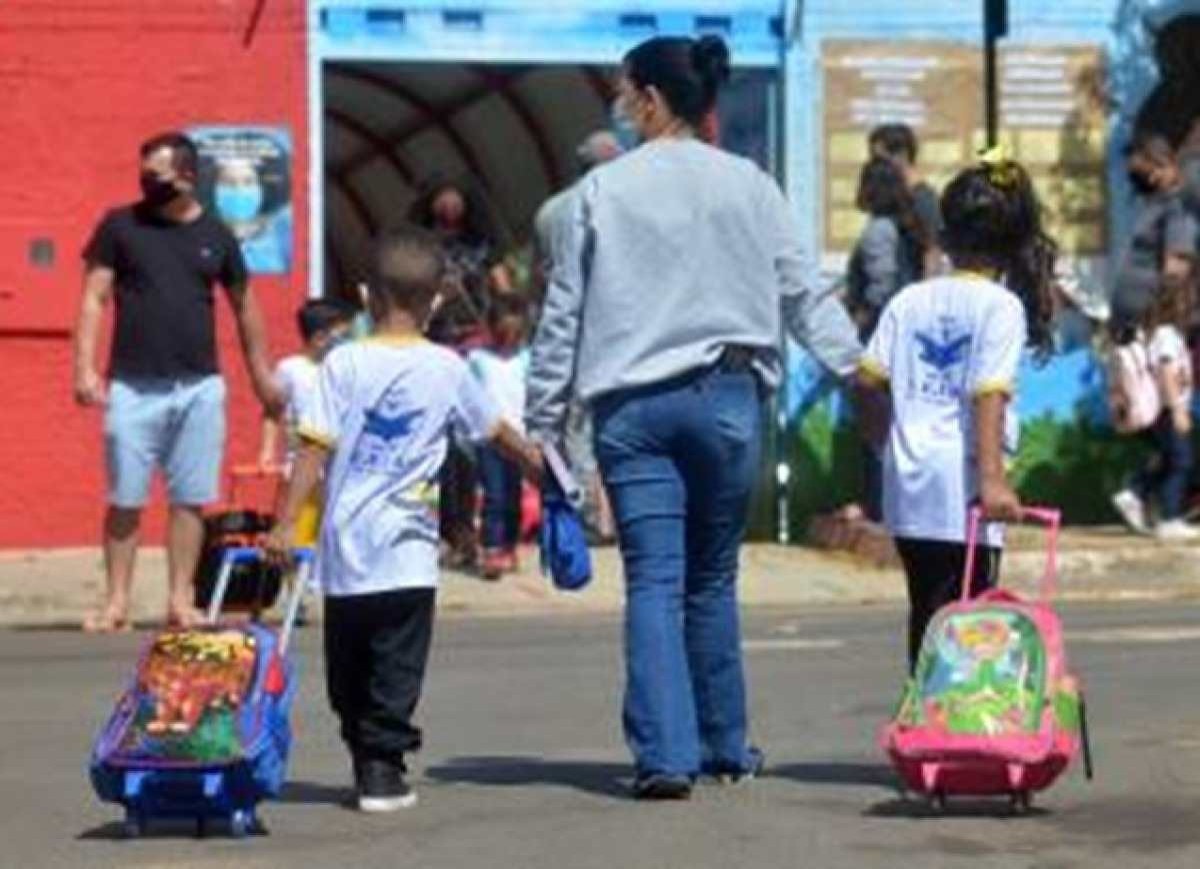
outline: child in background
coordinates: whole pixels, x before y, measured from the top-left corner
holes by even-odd
[[[261,468],[275,467],[281,430],[285,436],[283,472],[289,474],[298,448],[297,425],[315,395],[319,365],[329,351],[348,336],[355,311],[339,300],[309,300],[297,310],[296,321],[304,346],[302,352],[284,358],[277,365],[273,378],[285,397],[284,425],[269,417],[264,417],[259,462]],[[306,506],[297,526],[296,546],[311,546],[315,544],[320,515],[320,493],[318,489]]]
[[[421,331],[444,280],[445,264],[436,237],[413,227],[383,238],[374,256],[371,302],[375,331],[371,337],[335,348],[321,365],[315,397],[302,412],[298,429],[301,443],[278,524],[269,535],[267,550],[272,563],[286,563],[301,509],[325,475],[326,505],[315,572],[326,597],[324,629],[327,691],[352,759],[358,807],[365,812],[387,812],[413,805],[417,796],[404,781],[405,756],[421,747],[421,731],[411,723],[419,699],[430,646],[438,571],[437,478],[447,454],[449,429],[470,440],[489,441],[536,480],[541,474],[541,454],[502,419],[500,410],[454,351],[425,341]]]
[[[942,244],[956,271],[906,287],[888,303],[863,359],[861,377],[870,405],[878,409],[890,398],[890,418],[877,414],[873,428],[884,441],[884,520],[894,537],[905,569],[911,606],[908,649],[910,669],[915,665],[925,629],[936,610],[959,596],[965,567],[969,505],[979,500],[989,520],[1018,520],[1021,506],[1005,475],[1005,455],[1015,452],[1018,424],[1012,404],[1019,361],[1026,343],[1045,354],[1051,347],[1052,290],[1056,245],[1043,231],[1039,204],[1028,174],[1000,151],[992,151],[975,167],[961,172],[946,190],[940,206],[945,217]],[[1003,529],[993,524],[985,532],[971,585],[973,595],[990,587],[997,578]]]
[[[264,418],[259,464],[265,468],[275,465],[281,430],[285,435],[285,466],[294,459],[297,444],[295,428],[303,409],[315,392],[318,371],[321,361],[330,350],[348,336],[356,312],[341,301],[320,299],[307,301],[296,311],[296,323],[304,345],[302,351],[280,360],[275,369],[274,379],[285,397],[284,427],[272,418]]]
[[[1163,540],[1192,540],[1200,537],[1200,530],[1188,525],[1183,518],[1185,496],[1193,461],[1191,438],[1191,406],[1193,390],[1193,373],[1190,352],[1184,337],[1193,305],[1193,292],[1189,282],[1168,282],[1144,316],[1142,333],[1134,340],[1140,341],[1149,336],[1146,355],[1162,409],[1158,419],[1146,432],[1153,445],[1154,453],[1133,480],[1131,487],[1113,496],[1113,503],[1133,530],[1144,533],[1150,529],[1145,501],[1157,495],[1159,510],[1154,535]]]
[[[519,431],[523,430],[526,375],[529,363],[529,352],[526,343],[528,331],[528,305],[522,297],[510,294],[495,297],[488,316],[489,344],[468,353],[468,365],[487,393],[499,404],[505,421]],[[518,568],[516,549],[519,540],[522,483],[519,468],[495,449],[486,447],[479,453],[479,470],[484,493],[483,512],[483,577],[494,580]]]

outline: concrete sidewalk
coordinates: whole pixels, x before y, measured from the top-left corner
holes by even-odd
[[[1200,546],[1162,545],[1112,528],[1065,532],[1060,559],[1061,596],[1078,600],[1153,600],[1200,598]],[[743,603],[753,607],[794,607],[904,601],[904,576],[885,558],[869,558],[808,548],[754,544],[743,550],[740,592]],[[27,552],[0,552],[0,625],[76,626],[101,597],[103,586],[102,562],[98,549],[80,549]],[[536,551],[523,552],[523,571],[494,584],[467,575],[447,572],[444,577],[439,606],[443,615],[512,615],[619,612],[624,598],[619,559],[615,548],[594,550],[595,579],[583,593],[560,594],[538,573]],[[152,623],[161,618],[165,608],[165,559],[162,550],[144,550],[139,561],[133,616],[138,623]],[[1004,582],[1017,589],[1033,591],[1044,562],[1037,531],[1033,529],[1016,529],[1004,562]]]

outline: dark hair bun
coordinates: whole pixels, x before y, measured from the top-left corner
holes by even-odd
[[[698,39],[692,46],[692,64],[697,73],[707,86],[715,89],[729,80],[731,73],[729,48],[721,37],[714,35],[705,35]]]

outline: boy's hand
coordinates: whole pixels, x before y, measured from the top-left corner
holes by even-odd
[[[268,534],[263,543],[264,556],[267,564],[284,569],[291,567],[292,559],[291,542],[294,538],[294,527],[289,523],[280,522],[275,525]]]
[[[1004,521],[1018,521],[1021,516],[1021,507],[1019,499],[1015,492],[1004,479],[990,479],[986,478],[981,481],[980,494],[980,500],[985,519]]]

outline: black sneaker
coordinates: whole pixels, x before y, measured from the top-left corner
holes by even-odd
[[[357,763],[357,779],[358,807],[360,811],[371,813],[387,813],[414,806],[417,801],[417,793],[405,783],[403,775],[403,767],[381,760],[368,759]]]
[[[638,775],[633,784],[633,795],[635,799],[660,801],[673,800],[688,800],[691,796],[693,785],[692,779],[686,776],[659,774]]]

